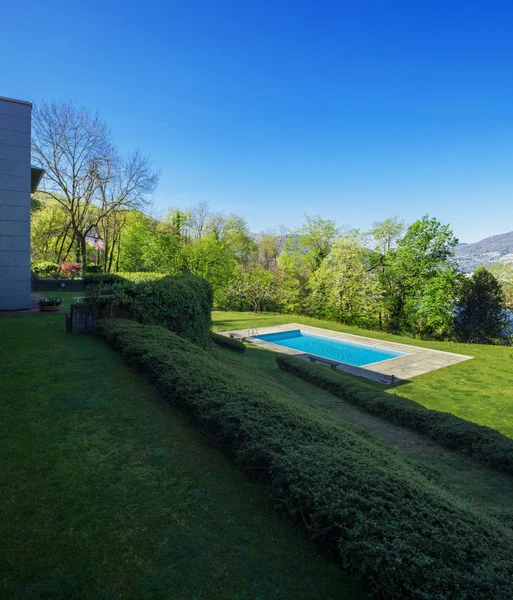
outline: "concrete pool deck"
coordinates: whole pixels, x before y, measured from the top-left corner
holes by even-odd
[[[363,344],[379,349],[387,349],[407,353],[405,355],[370,364],[363,367],[357,367],[338,362],[335,369],[380,382],[385,378],[393,375],[395,379],[401,381],[473,358],[465,355],[413,346],[405,344],[380,340],[363,336],[339,332],[310,326],[293,323],[283,325],[264,327],[253,329],[253,335],[262,335],[290,331],[299,329],[307,333],[325,336],[345,341]],[[220,332],[221,335],[239,337],[256,346],[284,354],[293,355],[306,360],[313,356],[300,351],[248,336],[248,329]]]

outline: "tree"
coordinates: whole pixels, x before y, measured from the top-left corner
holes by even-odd
[[[453,305],[462,277],[454,257],[454,248],[458,242],[448,225],[443,225],[435,219],[426,216],[410,225],[404,236],[385,258],[383,271],[379,274],[384,305],[388,315],[387,326],[392,331],[406,331],[428,337],[442,337],[448,334],[452,326],[453,314]]]
[[[350,235],[339,238],[333,245],[330,254],[325,258],[320,267],[312,276],[309,285],[312,293],[311,298],[311,309],[315,315],[344,322],[357,322],[363,319],[376,319],[377,292],[376,287],[377,281],[375,275],[369,272],[368,266],[369,252],[364,246],[357,235]]]
[[[488,344],[503,342],[511,336],[511,325],[508,318],[504,301],[503,291],[499,282],[489,270],[484,267],[478,267],[472,276],[464,282],[456,317],[456,333],[461,341]]]
[[[191,210],[189,214],[190,226],[193,233],[197,238],[201,239],[206,232],[206,228],[210,213],[210,206],[208,201],[201,202]]]
[[[145,270],[172,275],[184,272],[183,261],[183,246],[177,236],[173,234],[163,234],[161,235],[152,235],[142,250],[142,257]]]
[[[31,214],[31,239],[32,261],[36,262],[43,261],[48,261],[59,264],[70,259],[75,260],[77,247],[67,212],[61,204],[43,192],[39,192],[33,196],[39,208]]]
[[[264,232],[259,235],[258,243],[255,250],[255,261],[264,269],[275,272],[277,271],[278,265],[277,261],[282,247],[282,241],[278,235],[270,232]]]
[[[382,285],[389,283],[384,276],[386,258],[389,253],[396,248],[398,242],[404,233],[405,227],[404,222],[397,217],[390,217],[381,222],[377,221],[373,223],[373,227],[369,233],[372,237],[374,241],[373,248],[369,259],[370,265],[369,269],[378,273]],[[379,302],[378,310],[379,328],[383,330],[383,307],[381,302]]]
[[[147,196],[155,190],[159,177],[152,169],[149,161],[137,151],[122,159],[114,146],[107,128],[97,115],[92,115],[87,109],[78,107],[70,102],[43,103],[33,109],[32,152],[34,162],[45,170],[44,183],[45,191],[65,208],[67,212],[72,232],[80,250],[82,273],[86,271],[87,257],[86,238],[101,222],[115,211],[145,207],[147,203]]]
[[[217,302],[220,291],[227,288],[235,273],[236,263],[232,250],[221,240],[217,240],[213,234],[209,236],[193,240],[182,247],[180,257],[180,266],[181,272],[186,272],[203,277],[209,281],[213,287],[215,302]]]
[[[370,234],[374,238],[375,244],[375,251],[379,252],[381,255],[385,255],[394,248],[404,232],[405,228],[405,223],[396,216],[388,218],[380,222],[378,221],[374,222]]]
[[[499,282],[501,284],[504,296],[504,300],[507,308],[511,310],[513,309],[513,263],[497,263],[489,268],[490,271]]]
[[[273,274],[260,267],[249,269],[239,267],[236,279],[234,284],[230,291],[230,295],[234,298],[242,299],[250,303],[254,312],[258,313],[261,309],[263,303],[275,300],[276,294],[275,278]]]
[[[328,254],[333,243],[339,233],[339,229],[335,221],[331,220],[324,220],[318,215],[311,217],[306,214],[306,223],[297,229],[291,232],[286,241],[282,257],[283,268],[300,270],[305,268],[314,273],[320,266],[323,260]]]

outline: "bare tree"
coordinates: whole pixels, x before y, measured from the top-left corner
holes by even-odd
[[[190,218],[191,228],[197,238],[201,239],[206,231],[206,227],[207,223],[210,213],[210,207],[208,201],[203,201],[193,208],[190,213]]]
[[[35,108],[33,114],[33,135],[32,140],[33,160],[45,171],[44,190],[67,210],[74,237],[80,248],[82,272],[86,271],[87,253],[86,237],[115,212],[144,207],[148,203],[147,196],[155,190],[160,175],[152,170],[149,160],[134,152],[122,160],[112,142],[110,132],[97,114],[93,115],[86,109],[75,105],[71,102],[44,102]]]

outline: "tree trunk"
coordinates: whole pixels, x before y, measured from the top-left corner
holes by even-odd
[[[86,237],[84,236],[80,238],[80,244],[81,266],[81,271],[83,277],[86,274],[87,262],[87,256]]]

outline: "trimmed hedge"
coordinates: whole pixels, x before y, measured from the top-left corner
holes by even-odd
[[[211,338],[214,343],[218,345],[234,351],[241,352],[246,352],[246,346],[240,341],[236,339],[227,337],[213,332],[211,332]]]
[[[87,300],[109,307],[111,315],[127,317],[142,323],[162,326],[199,345],[204,346],[208,343],[210,332],[213,297],[212,287],[205,279],[192,275],[162,276],[164,275],[144,273],[140,274],[123,274],[123,283],[99,284],[90,289]],[[149,275],[149,280],[143,279]]]
[[[118,273],[87,273],[83,278],[85,289],[93,289],[100,286],[109,286],[116,284],[129,282],[134,283],[138,283],[155,281],[166,277],[166,275],[157,273],[145,272],[122,272]]]
[[[211,438],[243,467],[261,475],[272,497],[306,525],[316,538],[337,547],[342,564],[360,578],[373,595],[390,599],[504,599],[513,597],[513,564],[511,560],[513,533],[497,521],[447,493],[428,480],[396,451],[364,434],[349,424],[333,420],[321,412],[304,404],[297,396],[253,370],[246,369],[243,374],[221,355],[213,355],[159,327],[144,326],[130,321],[106,320],[99,323],[98,332],[122,355],[126,362],[147,375],[165,397],[185,409]]]
[[[467,421],[449,413],[429,409],[411,400],[398,395],[385,393],[338,371],[334,372],[320,365],[291,356],[279,355],[276,359],[278,366],[282,369],[329,391],[343,399],[362,408],[368,412],[425,434],[447,447],[459,450],[502,471],[513,474],[513,440],[491,428]]]

